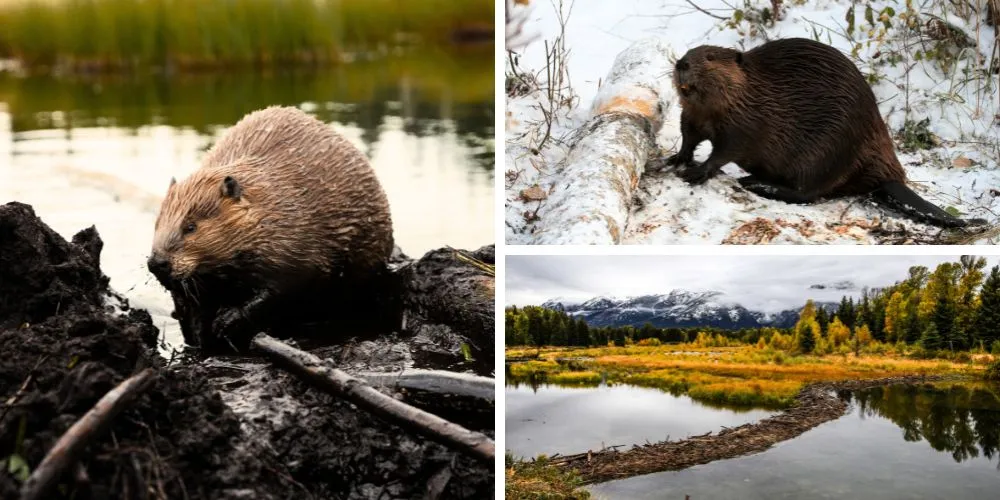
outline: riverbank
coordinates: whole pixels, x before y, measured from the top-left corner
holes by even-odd
[[[164,0],[56,1],[10,0],[0,2],[0,58],[15,59],[23,69],[33,71],[106,72],[149,67],[185,71],[253,66],[258,67],[338,64],[415,45],[444,47],[493,42],[494,3],[486,0],[459,2],[428,0],[422,2],[299,0],[236,0],[225,2],[206,2],[194,0]],[[40,38],[37,33],[51,34]]]
[[[130,375],[148,368],[154,373],[154,383],[113,421],[110,431],[98,437],[70,476],[62,479],[61,498],[83,495],[122,498],[283,498],[293,490],[308,498],[373,496],[382,491],[396,497],[482,498],[493,494],[493,469],[412,432],[374,417],[348,402],[322,393],[254,356],[202,360],[192,352],[165,359],[156,348],[162,338],[147,312],[134,308],[111,288],[98,263],[104,245],[95,228],[84,229],[68,242],[39,220],[25,204],[0,205],[0,343],[8,353],[0,364],[0,472],[0,498],[12,497],[60,436],[105,393]],[[492,323],[485,338],[469,338],[472,329],[443,315],[429,316],[440,292],[426,281],[431,274],[440,274],[448,249],[441,249],[412,264],[412,283],[405,301],[421,309],[410,311],[407,331],[375,338],[348,339],[312,351],[345,370],[394,373],[410,367],[466,371],[493,364],[475,345],[492,345]],[[491,401],[462,396],[383,388],[397,397],[468,428],[494,436],[494,408]],[[470,253],[480,260],[492,262],[492,246]],[[453,258],[454,274],[468,274],[469,265]]]

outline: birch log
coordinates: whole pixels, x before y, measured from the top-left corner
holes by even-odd
[[[593,117],[575,133],[579,138],[572,146],[559,171],[546,205],[540,212],[533,239],[535,244],[589,244],[604,245],[620,243],[628,217],[631,200],[666,114],[676,100],[668,77],[672,70],[669,45],[658,39],[644,39],[635,43],[618,55],[592,106]]]

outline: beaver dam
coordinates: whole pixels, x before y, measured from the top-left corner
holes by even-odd
[[[0,346],[5,354],[0,361],[0,488],[0,498],[188,498],[287,498],[290,491],[305,498],[484,498],[492,496],[495,482],[491,453],[494,434],[494,408],[491,381],[493,335],[492,276],[473,262],[493,264],[492,246],[469,252],[441,249],[398,267],[406,285],[400,293],[407,325],[392,334],[351,338],[336,345],[313,346],[306,353],[264,336],[254,339],[258,349],[241,357],[201,359],[195,351],[164,357],[157,346],[164,339],[146,311],[133,307],[111,287],[99,264],[103,243],[95,227],[82,230],[68,242],[42,222],[27,204],[9,203],[0,207]],[[348,374],[361,380],[347,381],[334,396],[320,380],[345,381]],[[410,420],[392,416],[400,407]]]

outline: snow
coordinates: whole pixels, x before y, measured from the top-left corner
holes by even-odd
[[[539,148],[545,129],[546,96],[541,91],[507,99],[505,166],[507,172],[505,226],[507,244],[536,244],[536,229],[543,227],[550,200],[523,199],[522,191],[533,187],[550,196],[567,196],[554,192],[577,129],[593,117],[593,104],[620,90],[604,84],[618,55],[635,42],[655,37],[677,57],[693,46],[709,44],[747,49],[774,38],[800,37],[817,38],[850,55],[854,43],[846,36],[845,19],[850,0],[808,0],[802,5],[787,5],[783,20],[756,37],[723,26],[723,22],[694,9],[686,0],[579,0],[562,2],[569,77],[575,97],[555,112],[549,141]],[[908,173],[911,188],[933,204],[958,210],[964,218],[982,218],[997,225],[997,202],[992,188],[1000,187],[1000,91],[986,86],[988,79],[966,76],[968,62],[960,61],[946,74],[930,61],[915,61],[910,51],[904,64],[879,64],[885,53],[902,45],[921,46],[913,41],[891,38],[904,30],[894,29],[880,48],[876,34],[863,29],[853,31],[854,42],[863,44],[855,61],[864,74],[875,72],[882,76],[873,88],[886,122],[893,131],[899,131],[907,119],[917,122],[929,118],[928,129],[941,141],[933,148],[897,154]],[[782,243],[787,244],[869,244],[890,242],[890,235],[907,235],[893,242],[926,241],[941,230],[912,221],[858,196],[805,206],[782,203],[737,190],[736,178],[746,174],[732,163],[719,176],[700,186],[689,186],[670,172],[645,172],[634,195],[621,239],[622,244]],[[546,62],[543,39],[551,43],[561,34],[559,0],[534,0],[524,30],[538,33],[540,37],[518,51],[520,72],[536,74],[544,89]],[[924,7],[959,27],[989,56],[995,30],[941,10],[939,0],[926,0]],[[678,106],[666,106],[666,117],[656,141],[666,151],[675,150],[680,141]],[[641,65],[636,71],[639,77],[659,82],[661,91],[672,92],[668,76]],[[697,1],[698,6],[718,16],[731,17],[732,9],[722,0]],[[695,159],[703,162],[712,148],[706,141],[696,150]],[[876,15],[886,4],[902,10],[896,2],[872,2]],[[863,4],[857,5],[856,24],[864,22]],[[571,235],[573,243],[590,244],[584,235]],[[750,0],[754,7],[770,6],[770,1]],[[974,243],[997,243],[990,235]]]

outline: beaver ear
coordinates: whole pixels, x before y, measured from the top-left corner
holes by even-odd
[[[222,196],[232,198],[236,200],[240,199],[242,192],[241,188],[236,180],[230,176],[228,176],[223,180],[222,191]]]
[[[171,187],[175,185],[176,183],[176,179],[175,177],[171,177],[170,183],[168,187]]]

